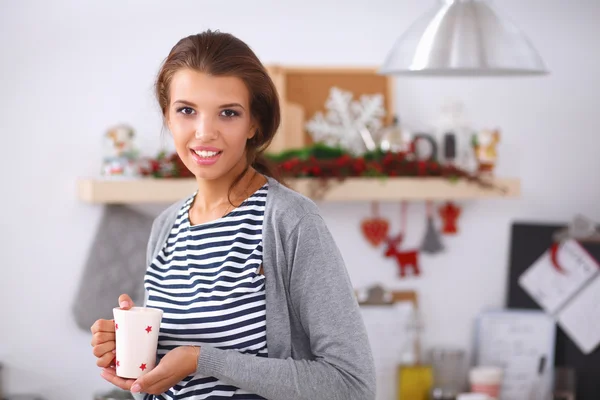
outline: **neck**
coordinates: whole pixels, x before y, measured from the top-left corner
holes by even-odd
[[[244,175],[230,191],[231,186],[235,180],[244,170],[246,160],[244,156],[229,172],[217,179],[210,180],[197,178],[198,190],[198,195],[194,202],[194,208],[201,212],[212,210],[224,204],[229,204],[230,200],[235,204],[240,200],[244,200],[247,196],[246,190],[250,185],[257,172],[250,166]]]

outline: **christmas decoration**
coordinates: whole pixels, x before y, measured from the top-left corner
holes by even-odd
[[[500,134],[498,130],[483,130],[473,136],[473,140],[472,143],[478,165],[478,172],[489,175],[492,174],[497,160],[497,153],[496,148],[500,138]]]
[[[328,113],[316,112],[312,119],[306,123],[305,127],[315,142],[323,143],[328,145],[341,147],[356,155],[361,154],[366,150],[375,150],[376,146],[371,133],[379,130],[382,125],[382,119],[385,115],[385,111],[382,94],[362,95],[358,101],[352,101],[353,94],[336,87],[332,87],[325,105]]]
[[[147,176],[152,176],[158,178],[188,178],[194,176],[187,168],[179,157],[177,153],[167,154],[164,150],[158,154],[157,158],[153,159],[147,158],[142,160],[140,170],[142,175]]]
[[[371,245],[376,247],[380,245],[386,239],[388,232],[389,226],[389,222],[385,219],[379,217],[378,208],[378,203],[373,201],[372,206],[372,211],[373,217],[366,219],[361,222],[361,229],[364,235]]]
[[[326,191],[331,185],[348,177],[437,177],[446,178],[451,181],[464,180],[474,183],[486,189],[496,190],[502,193],[507,192],[506,188],[480,176],[461,169],[452,165],[443,165],[434,160],[420,161],[411,157],[412,153],[396,152],[385,152],[380,150],[370,151],[356,157],[340,147],[333,147],[319,143],[299,149],[291,149],[275,154],[265,154],[266,159],[270,162],[277,175],[283,178],[321,178],[315,190],[320,193]],[[155,159],[144,159],[141,171],[142,175],[158,178],[184,178],[193,177],[192,173],[187,169],[176,153],[168,155],[162,151]]]
[[[370,151],[358,156],[353,156],[340,147],[333,147],[323,144],[314,144],[305,148],[288,150],[277,154],[268,154],[267,156],[282,177],[298,178],[303,177],[313,177],[339,179],[347,177],[443,177],[452,180],[461,179],[476,183],[485,188],[493,189],[505,192],[506,188],[451,165],[442,165],[435,160],[423,161],[415,160],[411,153],[397,152],[384,152],[380,150]]]
[[[418,161],[433,161],[437,160],[437,143],[434,138],[430,135],[424,134],[416,134],[413,139],[412,147],[415,157]]]
[[[435,227],[432,209],[432,203],[428,201],[426,206],[427,208],[427,222],[426,233],[424,237],[423,242],[421,246],[421,251],[431,254],[435,254],[443,251],[444,247],[441,242],[439,233]]]
[[[448,100],[443,104],[439,115],[432,128],[435,137],[438,144],[438,155],[437,159],[444,165],[453,165],[473,172],[477,168],[472,146],[472,138],[474,131],[470,122],[467,117],[463,103],[456,100]]]
[[[411,268],[414,276],[419,276],[420,272],[418,256],[418,250],[414,249],[406,251],[400,250],[398,248],[403,242],[406,229],[406,221],[407,203],[402,201],[401,206],[401,230],[397,235],[387,238],[386,241],[387,246],[384,255],[387,257],[394,257],[396,260],[398,265],[400,278],[403,278],[407,276],[407,270]]]
[[[398,264],[400,277],[404,278],[407,274],[408,267],[412,268],[414,277],[420,275],[420,272],[418,260],[418,250],[402,251],[397,248],[403,241],[403,234],[399,234],[386,240],[387,244],[387,248],[385,252],[385,257],[395,257]]]
[[[407,130],[402,128],[399,121],[399,117],[394,116],[392,125],[384,128],[380,131],[378,136],[379,146],[381,150],[386,152],[411,154],[413,152],[412,135]]]
[[[140,175],[138,164],[138,150],[135,145],[135,131],[129,125],[118,125],[109,129],[104,136],[104,154],[101,173],[106,177],[136,177]]]
[[[439,210],[439,214],[443,221],[442,233],[447,234],[456,234],[458,231],[457,220],[461,212],[460,208],[451,202],[446,202]]]

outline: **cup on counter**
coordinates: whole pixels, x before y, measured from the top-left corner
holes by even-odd
[[[163,311],[159,309],[147,307],[136,307],[126,310],[116,307],[113,311],[115,326],[115,332],[116,350],[115,359],[116,375],[123,378],[134,379],[146,374],[154,368],[156,364],[156,360],[158,341],[158,337]]]
[[[471,369],[469,373],[470,391],[474,393],[484,394],[494,400],[499,399],[501,386],[504,374],[504,372],[502,368],[491,366],[478,366]]]

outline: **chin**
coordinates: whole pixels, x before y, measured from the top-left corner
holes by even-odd
[[[225,175],[222,171],[208,171],[204,170],[198,171],[197,167],[196,170],[192,171],[197,180],[198,179],[199,179],[207,181],[212,181],[217,180]]]

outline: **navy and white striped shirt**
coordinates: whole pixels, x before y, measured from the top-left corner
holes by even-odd
[[[196,194],[192,195],[184,204],[178,214],[165,245],[148,268],[145,277],[145,287],[149,294],[147,306],[162,309],[164,313],[160,329],[158,345],[158,360],[175,347],[186,345],[207,345],[222,349],[234,349],[240,352],[267,358],[265,292],[265,278],[260,271],[262,263],[262,228],[268,185],[265,184],[238,207],[220,219],[196,225],[191,225],[188,212]],[[211,377],[195,375],[189,376],[161,396],[145,396],[152,399],[263,399]]]

